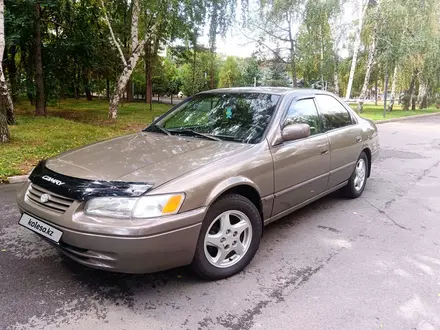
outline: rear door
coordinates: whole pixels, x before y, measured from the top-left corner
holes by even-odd
[[[271,148],[274,164],[275,196],[273,211],[273,216],[286,211],[303,202],[323,192],[326,188],[329,174],[330,161],[329,150],[329,144],[327,136],[322,130],[321,123],[313,96],[292,101],[286,113],[282,118],[280,124],[280,130],[287,125],[302,123],[308,124],[311,128],[311,135],[303,139],[291,141],[286,141]]]
[[[316,100],[318,105],[318,109],[323,123],[323,131],[327,134],[330,145],[330,174],[327,189],[330,189],[349,179],[353,172],[357,160],[360,154],[362,146],[362,138],[356,120],[344,106],[334,97],[328,94],[316,94]]]

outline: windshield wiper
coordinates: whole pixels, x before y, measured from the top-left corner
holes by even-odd
[[[171,135],[169,131],[162,127],[156,124],[153,124],[148,127],[156,129],[156,132],[159,132],[167,135]]]
[[[204,138],[216,141],[221,141],[221,139],[211,135],[202,133],[189,129],[177,129],[175,130],[169,130],[168,132],[172,133],[185,134],[183,135],[197,136],[204,137]]]

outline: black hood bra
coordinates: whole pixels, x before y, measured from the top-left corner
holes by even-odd
[[[42,160],[35,168],[29,176],[29,180],[33,183],[56,194],[77,200],[82,201],[95,197],[138,197],[149,191],[154,185],[150,183],[113,181],[91,180],[71,177],[54,172],[49,169],[45,166],[46,161]]]

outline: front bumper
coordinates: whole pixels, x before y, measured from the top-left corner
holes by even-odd
[[[45,210],[27,199],[26,194],[28,184],[25,184],[18,194],[18,205],[22,213],[26,213],[49,224],[62,231],[63,235],[59,244],[51,243],[65,255],[81,264],[95,268],[124,273],[150,273],[186,265],[192,263],[202,222],[206,212],[206,208],[201,208],[175,215],[155,219],[137,220],[101,219],[86,216],[82,211],[80,205],[73,205],[63,214],[54,214]]]

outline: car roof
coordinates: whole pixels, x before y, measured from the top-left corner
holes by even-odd
[[[226,93],[256,93],[273,94],[280,95],[291,94],[291,93],[300,95],[303,94],[332,94],[323,90],[302,88],[282,87],[233,87],[231,88],[222,88],[209,90],[198,93],[201,94]]]

